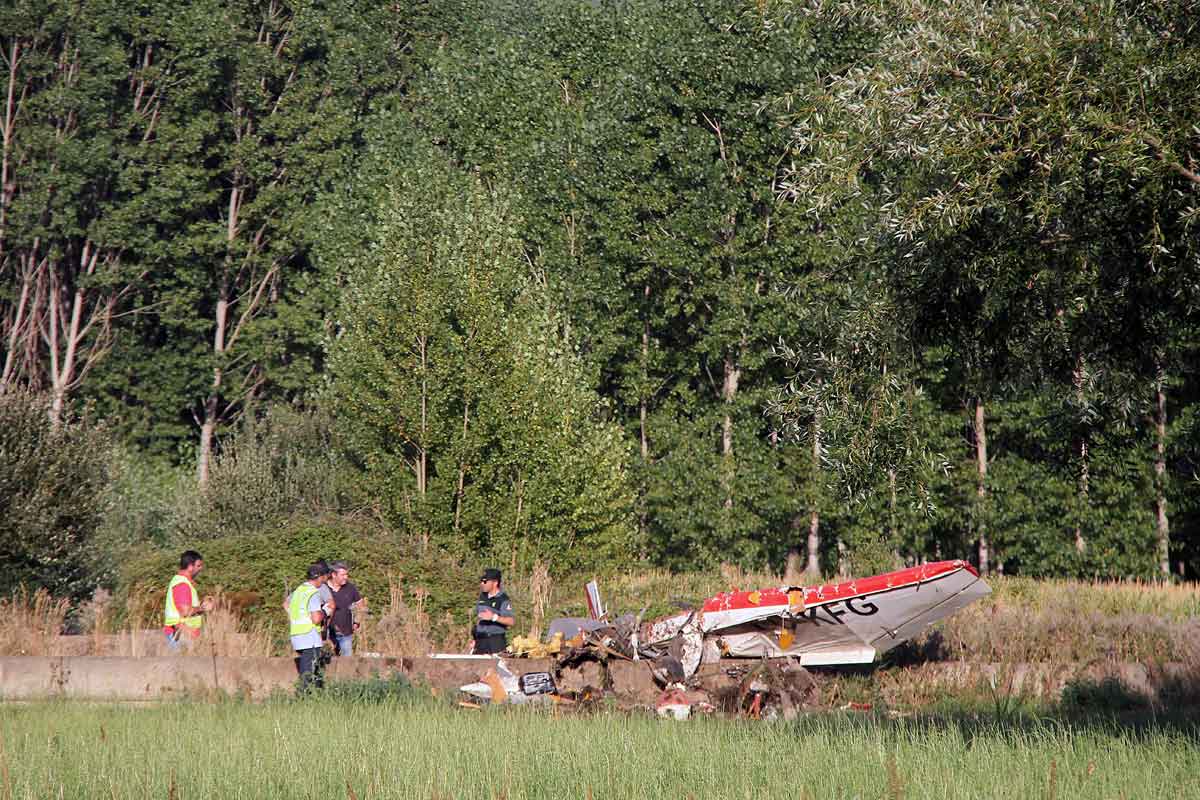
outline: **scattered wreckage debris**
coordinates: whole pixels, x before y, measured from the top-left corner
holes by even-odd
[[[683,720],[687,719],[694,713],[713,713],[717,708],[711,703],[711,696],[705,691],[701,689],[688,689],[685,685],[676,683],[668,686],[660,696],[655,705],[656,713],[660,716]]]
[[[546,641],[515,636],[507,656],[516,664],[523,658],[553,659],[551,670],[519,674],[500,658],[475,682],[462,687],[470,702],[571,705],[582,708],[602,697],[613,697],[624,707],[652,708],[658,715],[679,720],[714,712],[757,719],[794,719],[802,710],[819,704],[820,690],[806,667],[866,664],[991,591],[966,561],[944,561],[856,580],[810,587],[787,586],[749,591],[735,589],[708,598],[701,608],[642,623],[646,609],[610,620],[594,581],[587,585],[589,617],[555,619],[549,626]],[[652,704],[647,703],[649,691],[658,692]]]
[[[820,694],[816,681],[808,670],[793,661],[780,659],[768,660],[764,659],[752,667],[732,668],[727,673],[738,679],[736,705],[730,710],[737,715],[757,719],[795,719],[801,710],[819,707]]]
[[[488,702],[497,704],[507,702],[517,704],[533,702],[550,702],[550,696],[557,693],[554,677],[550,672],[527,672],[518,675],[511,670],[503,659],[498,659],[493,667],[484,672],[479,681],[460,687],[462,692]]]

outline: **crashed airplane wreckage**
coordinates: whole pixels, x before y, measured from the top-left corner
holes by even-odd
[[[558,673],[589,660],[606,663],[613,659],[645,662],[656,683],[677,696],[687,688],[702,688],[701,665],[714,665],[709,674],[748,678],[740,693],[745,697],[756,671],[747,665],[754,659],[775,665],[773,683],[779,685],[779,668],[795,673],[797,668],[866,664],[992,591],[972,566],[963,560],[930,563],[876,576],[810,587],[784,586],[749,591],[733,590],[708,598],[699,609],[648,622],[629,613],[609,622],[594,582],[588,586],[589,619],[555,619],[548,630],[549,645],[516,639],[510,650],[516,656],[538,653],[555,657]],[[534,682],[540,693],[554,694],[554,675],[540,673]],[[468,693],[487,700],[494,696],[487,682],[462,687]],[[529,683],[501,662],[499,669],[514,688]],[[742,669],[720,669],[725,664]]]

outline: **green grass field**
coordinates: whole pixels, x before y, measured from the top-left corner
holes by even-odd
[[[360,703],[319,699],[291,702],[107,706],[55,703],[0,706],[0,799],[35,798],[321,798],[556,798],[876,798],[1194,798],[1200,765],[1199,730],[1124,730],[1111,723],[1095,726],[951,716],[903,721],[865,715],[820,714],[787,724],[707,719],[680,723],[617,713],[565,716],[516,708],[470,711],[427,700]]]

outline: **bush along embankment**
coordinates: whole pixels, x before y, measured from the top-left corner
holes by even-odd
[[[475,585],[474,565],[466,565],[435,548],[425,547],[369,522],[334,519],[325,521],[299,521],[282,525],[278,529],[212,539],[200,547],[206,566],[198,581],[202,595],[220,592],[228,604],[239,610],[244,625],[263,625],[285,637],[287,627],[280,607],[285,595],[303,580],[307,567],[318,559],[347,561],[352,579],[376,612],[402,614],[405,604],[396,597],[399,592],[420,599],[420,608],[410,610],[449,626],[466,627]],[[156,550],[128,563],[122,571],[116,599],[126,610],[128,625],[139,619],[152,621],[160,611],[163,589],[177,568],[179,553],[173,550]]]

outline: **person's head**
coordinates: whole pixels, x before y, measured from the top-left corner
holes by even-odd
[[[322,584],[328,579],[329,573],[329,567],[323,560],[314,563],[307,569],[307,579],[312,582],[318,585]]]
[[[329,565],[331,573],[330,583],[338,587],[344,586],[348,581],[348,565],[343,561],[334,561]]]
[[[482,592],[490,593],[500,590],[502,575],[500,570],[493,568],[489,568],[484,570],[480,578],[480,586]]]
[[[191,550],[187,550],[182,553],[180,559],[180,572],[185,574],[189,577],[194,577],[203,569],[204,563],[202,556],[197,551]]]

